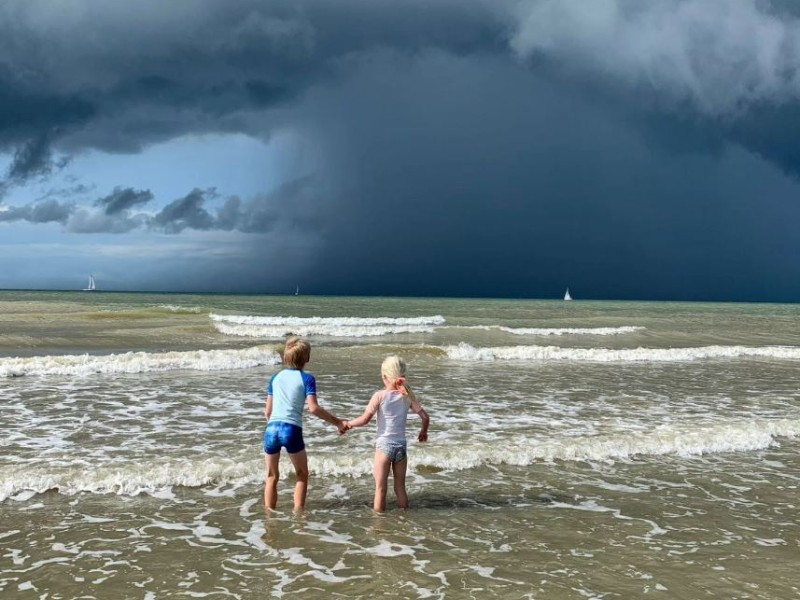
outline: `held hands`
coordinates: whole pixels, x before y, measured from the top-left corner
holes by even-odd
[[[338,419],[336,424],[339,435],[343,435],[355,427],[349,421],[342,419]],[[428,435],[427,431],[420,431],[418,438],[418,442],[428,442]]]

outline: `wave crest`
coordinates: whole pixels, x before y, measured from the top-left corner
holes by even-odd
[[[222,334],[256,338],[279,339],[289,335],[339,337],[369,337],[405,333],[429,333],[445,323],[444,316],[433,316],[398,318],[380,317],[369,318],[365,317],[292,317],[229,315],[220,315],[211,313],[210,317],[215,328]]]
[[[604,336],[619,335],[631,333],[645,329],[641,326],[598,327],[582,328],[515,328],[499,326],[499,330],[516,335],[553,336],[576,335],[593,335]]]
[[[163,353],[131,352],[121,354],[99,355],[59,355],[18,358],[0,358],[0,377],[42,376],[53,375],[83,376],[93,374],[126,374],[180,370],[217,371],[250,368],[258,366],[280,364],[281,358],[273,348],[253,347],[245,349],[201,350]]]
[[[739,346],[715,346],[684,348],[646,348],[624,349],[594,348],[567,348],[555,346],[518,346],[477,348],[465,343],[461,343],[456,346],[444,347],[447,357],[453,360],[474,362],[502,360],[547,362],[552,361],[596,362],[610,363],[619,362],[679,362],[700,360],[755,357],[795,360],[800,360],[800,347],[778,346],[755,347]]]
[[[778,437],[797,438],[800,434],[800,420],[794,419],[759,420],[730,420],[717,423],[668,425],[645,431],[627,431],[604,435],[588,436],[579,436],[556,440],[520,440],[513,453],[488,445],[471,448],[460,447],[446,453],[427,464],[447,469],[459,469],[476,467],[483,464],[504,464],[524,466],[541,461],[603,461],[671,455],[689,457],[731,452],[755,451],[768,448],[775,444]]]
[[[688,458],[711,454],[762,450],[773,446],[779,437],[795,438],[800,436],[800,419],[740,419],[703,424],[671,424],[644,431],[621,431],[604,435],[582,436],[543,440],[535,439],[520,440],[513,453],[492,443],[448,444],[437,445],[435,440],[425,445],[414,445],[411,455],[412,469],[451,471],[461,471],[487,465],[525,466],[544,461],[609,461],[670,455]],[[143,493],[171,497],[174,487],[209,488],[215,490],[222,486],[260,485],[263,480],[263,462],[259,459],[247,461],[218,457],[200,460],[184,459],[167,459],[151,464],[132,461],[126,464],[101,465],[90,469],[61,468],[49,466],[17,467],[0,474],[0,500],[26,500],[36,494],[54,490],[67,495],[82,493],[136,495]],[[369,454],[356,452],[308,457],[311,471],[319,477],[367,477],[373,472]]]

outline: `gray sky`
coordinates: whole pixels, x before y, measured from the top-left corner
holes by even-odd
[[[79,289],[93,272],[101,289],[286,293],[298,286],[306,293],[559,297],[568,285],[577,298],[800,301],[800,68],[800,20],[792,2],[752,0],[403,0],[318,0],[167,3],[145,0],[130,6],[116,3],[7,0],[0,9],[0,287]]]

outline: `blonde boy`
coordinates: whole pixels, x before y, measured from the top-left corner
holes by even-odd
[[[316,394],[316,382],[314,376],[302,370],[310,359],[310,343],[298,337],[290,337],[286,342],[283,358],[285,368],[273,375],[269,382],[265,410],[265,415],[268,423],[264,436],[266,475],[264,500],[266,509],[274,509],[277,504],[277,490],[281,449],[285,448],[295,470],[294,510],[302,510],[305,505],[309,474],[302,428],[302,416],[304,404],[308,405],[310,413],[336,426],[342,433],[344,429],[342,421],[318,405]]]

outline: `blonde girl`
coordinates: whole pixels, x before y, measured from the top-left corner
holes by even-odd
[[[393,355],[388,357],[382,362],[381,373],[384,387],[373,395],[362,415],[355,419],[344,422],[344,428],[349,429],[366,425],[377,413],[377,436],[375,445],[374,470],[375,485],[374,510],[379,513],[385,511],[388,476],[391,469],[393,476],[394,488],[399,508],[409,508],[409,503],[405,485],[407,466],[406,422],[409,409],[419,415],[422,420],[422,426],[417,439],[421,442],[426,442],[428,437],[429,417],[416,398],[406,381],[406,364],[401,357]]]

